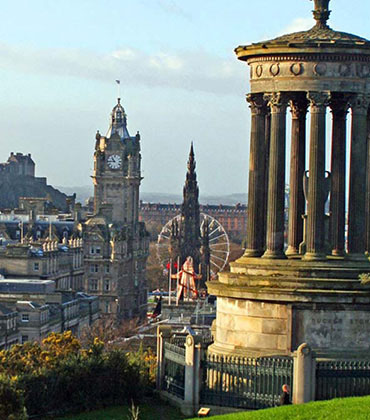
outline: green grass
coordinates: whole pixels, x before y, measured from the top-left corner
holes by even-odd
[[[370,396],[365,397],[360,397],[337,399],[327,401],[313,402],[302,405],[294,405],[254,411],[242,412],[218,416],[209,417],[210,420],[318,420],[370,420]],[[154,399],[140,405],[140,420],[180,420],[184,418],[178,410],[160,401]],[[119,406],[105,409],[92,411],[87,413],[71,415],[58,418],[60,420],[127,420],[129,413],[129,407],[125,406]]]
[[[184,419],[179,410],[159,401],[154,400],[139,406],[140,410],[140,420],[179,420]],[[92,411],[87,413],[77,414],[60,417],[53,420],[128,420],[129,412],[129,407],[125,406],[118,406],[105,409]]]
[[[337,399],[326,401],[312,402],[301,405],[294,405],[274,408],[255,411],[243,412],[218,416],[209,417],[209,419],[220,420],[366,420],[370,420],[370,396],[365,397],[358,397]]]

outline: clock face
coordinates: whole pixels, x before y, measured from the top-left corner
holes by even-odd
[[[121,157],[118,155],[110,155],[107,160],[108,166],[112,169],[118,169],[121,167],[122,161]]]

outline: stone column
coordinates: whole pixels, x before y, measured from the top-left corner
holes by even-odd
[[[265,137],[265,118],[267,110],[266,103],[263,98],[263,94],[251,94],[247,96],[247,100],[250,104],[252,116],[251,123],[250,150],[249,177],[248,203],[247,224],[247,247],[244,255],[248,257],[260,257],[263,251],[263,236],[264,232],[263,225],[263,216],[264,182],[265,173],[264,169],[265,157],[265,149],[264,145]]]
[[[367,175],[366,194],[366,252],[369,257],[370,253],[370,113],[368,110],[367,125],[367,167],[366,171]]]
[[[184,403],[181,409],[182,413],[191,416],[195,415],[199,408],[200,379],[200,363],[201,347],[199,343],[199,337],[190,334],[186,337],[185,350],[185,378]]]
[[[324,217],[325,193],[324,189],[325,183],[325,126],[326,108],[329,98],[329,94],[324,92],[308,92],[307,98],[310,102],[311,123],[310,138],[309,172],[307,206],[307,224],[306,247],[306,253],[303,259],[312,260],[321,260],[326,258],[324,251]]]
[[[272,93],[264,96],[269,102],[271,110],[271,130],[270,145],[269,168],[267,223],[266,246],[266,250],[263,256],[265,258],[285,258],[284,250],[284,218],[285,184],[286,124],[286,110],[288,101],[287,96],[281,93]]]
[[[366,218],[365,214],[366,204],[366,184],[367,176],[366,172],[367,158],[367,118],[369,101],[365,95],[359,94],[353,96],[350,102],[352,110],[351,144],[350,165],[349,197],[348,210],[348,256],[352,259],[365,259],[365,228]]]
[[[330,218],[330,236],[332,255],[339,256],[343,256],[345,248],[345,191],[346,169],[346,118],[348,110],[348,100],[341,98],[332,98],[330,104],[333,116],[332,137],[331,172]]]
[[[263,248],[265,251],[266,245],[266,236],[267,214],[268,190],[268,185],[269,157],[270,146],[271,128],[271,114],[270,109],[271,108],[267,107],[267,113],[265,119],[265,154],[264,171],[265,177],[264,182],[264,187],[263,210],[263,219],[262,223],[263,233]]]
[[[169,339],[171,335],[171,327],[167,326],[158,326],[157,329],[157,367],[156,384],[156,388],[158,391],[162,389],[162,385],[164,374],[164,345],[165,339]]]
[[[288,248],[285,254],[291,256],[299,254],[299,246],[303,239],[303,217],[305,210],[305,200],[303,190],[303,178],[305,169],[306,125],[307,102],[306,98],[298,98],[290,101],[292,117],[291,151],[290,166],[289,210],[288,241]]]
[[[313,356],[312,351],[309,345],[303,342],[298,348],[293,357],[294,357],[293,390],[293,404],[301,404],[315,400],[315,388],[316,366],[315,360]]]

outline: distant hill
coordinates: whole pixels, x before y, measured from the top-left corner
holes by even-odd
[[[200,195],[200,204],[210,204],[215,205],[219,204],[230,205],[234,205],[239,203],[246,204],[247,198],[247,193],[233,193],[235,194],[221,195]],[[182,203],[182,195],[178,194],[161,193],[153,192],[140,192],[140,199],[145,202],[168,204],[169,203]],[[78,201],[84,204],[87,199],[93,195],[93,187],[88,186],[68,187],[59,186],[58,189],[69,195],[76,193]]]

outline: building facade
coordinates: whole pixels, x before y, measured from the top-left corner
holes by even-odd
[[[83,283],[83,249],[81,239],[72,239],[61,244],[55,241],[47,241],[42,244],[26,244],[18,243],[0,247],[0,274],[6,278],[27,278],[54,281],[57,291],[82,291]]]
[[[247,206],[241,203],[234,205],[205,205],[199,204],[200,213],[204,213],[209,215],[216,219],[225,229],[230,239],[241,242],[244,239],[246,230],[247,210]],[[181,204],[173,204],[151,203],[140,202],[140,219],[146,223],[148,229],[149,231],[151,226],[158,228],[165,225],[171,219],[181,213]],[[154,234],[152,239],[156,239]]]
[[[51,280],[40,280],[24,278],[20,279],[0,279],[0,349],[6,349],[17,342],[22,344],[27,341],[39,341],[46,337],[52,332],[61,332],[69,330],[77,336],[86,328],[92,325],[99,318],[99,305],[98,298],[79,292],[61,292],[56,290],[55,282]]]
[[[140,135],[130,136],[127,127],[127,116],[118,98],[118,103],[112,110],[110,127],[106,136],[101,136],[99,131],[96,136],[93,179],[94,185],[94,216],[81,225],[81,229],[84,246],[84,258],[85,264],[84,287],[85,291],[99,296],[101,312],[107,315],[112,314],[120,318],[146,317],[147,296],[146,275],[146,263],[149,246],[149,239],[144,223],[139,221],[139,187],[142,179],[141,172]]]

